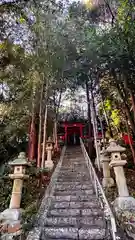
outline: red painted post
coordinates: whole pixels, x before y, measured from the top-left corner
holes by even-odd
[[[83,138],[83,129],[82,131],[83,126],[81,124],[80,127],[80,137]]]

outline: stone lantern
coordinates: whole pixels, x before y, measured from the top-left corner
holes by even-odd
[[[102,183],[103,187],[108,188],[114,186],[114,181],[112,177],[111,177],[109,164],[110,162],[110,158],[108,154],[106,152],[104,148],[101,152],[100,156],[100,160],[102,164],[103,168],[103,178]]]
[[[14,167],[14,172],[13,174],[9,174],[9,177],[14,180],[13,186],[11,199],[9,208],[14,209],[19,209],[20,207],[22,191],[23,184],[23,180],[28,178],[29,176],[25,174],[26,170],[26,166],[29,165],[28,163],[24,152],[21,152],[18,157],[18,158],[14,160],[14,161],[10,163],[11,164],[9,165]]]
[[[130,209],[135,207],[135,199],[129,196],[129,192],[127,186],[126,180],[124,172],[124,166],[127,162],[126,160],[122,160],[121,155],[121,153],[125,151],[126,149],[117,144],[115,140],[111,139],[110,138],[108,149],[107,147],[106,152],[111,154],[111,159],[110,166],[114,168],[114,169],[116,180],[118,191],[119,196],[118,197],[114,202],[115,207],[117,208],[126,209],[130,208]]]
[[[49,137],[46,144],[47,158],[47,160],[45,162],[45,168],[49,168],[47,169],[52,170],[54,165],[54,164],[52,160],[52,154],[54,142],[52,141],[51,137]]]
[[[21,152],[18,157],[18,158],[8,164],[14,167],[14,173],[9,175],[10,178],[13,179],[13,187],[11,197],[10,204],[9,208],[5,210],[1,213],[0,214],[1,227],[1,231],[6,231],[4,232],[11,233],[18,232],[21,227],[20,221],[21,219],[21,208],[20,210],[21,198],[22,194],[23,180],[28,178],[28,175],[25,174],[26,170],[26,166],[29,165],[26,158],[25,153]]]

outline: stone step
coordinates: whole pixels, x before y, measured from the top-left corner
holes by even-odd
[[[73,175],[78,176],[85,176],[89,174],[88,170],[83,171],[79,173],[80,172],[77,172],[82,170],[78,170],[76,173],[72,171],[72,172],[68,174],[67,172],[60,172],[60,174],[58,175],[63,176],[70,176],[68,175],[75,176]]]
[[[65,154],[64,160],[67,159],[69,159],[69,157],[72,158],[74,158],[73,164],[74,162],[78,162],[78,159],[82,158],[80,159],[84,158],[83,157],[82,153],[79,152],[75,154],[74,153],[70,154]],[[77,157],[76,158],[76,156],[77,156]],[[67,161],[67,163],[68,163],[68,162]]]
[[[52,217],[52,216],[57,217],[70,217],[68,216],[72,217],[76,217],[77,215],[79,218],[81,213],[79,209],[67,209],[69,210],[65,209],[53,209],[51,210],[47,213],[47,216]]]
[[[87,173],[83,174],[76,174],[72,173],[74,174],[68,174],[62,175],[64,174],[59,174],[58,178],[64,178],[62,179],[66,178],[70,179],[70,178],[74,179],[79,178],[77,179],[86,178],[90,179],[89,174],[90,173],[85,174]]]
[[[52,216],[57,217],[68,217],[70,216],[75,217],[88,216],[92,217],[90,216],[103,216],[103,211],[100,209],[94,209],[96,208],[90,209],[77,209],[71,208],[69,209],[50,209],[50,211],[48,211],[47,216],[52,217]]]
[[[80,189],[85,190],[92,190],[93,188],[91,184],[82,184],[81,186],[79,182],[79,185],[71,184],[68,183],[67,185],[65,184],[56,184],[55,187],[55,191],[56,189],[59,190],[82,190]]]
[[[82,165],[83,166],[78,166],[74,165],[76,166],[73,165],[69,167],[63,167],[61,168],[61,172],[65,173],[66,172],[72,172],[70,173],[75,172],[76,172],[77,174],[78,170],[82,170],[80,169],[88,171],[87,167]]]
[[[72,227],[76,227],[80,228],[83,227],[87,227],[96,226],[98,228],[103,228],[105,226],[105,222],[102,217],[93,217],[95,218],[91,217],[49,217],[47,218],[46,218],[44,222],[44,226],[62,227],[68,227],[68,226]]]
[[[51,208],[56,209],[54,208],[58,209],[62,208],[60,209],[67,209],[71,208],[78,209],[76,208],[80,209],[93,208],[97,209],[98,208],[99,210],[100,205],[98,201],[84,202],[70,202],[66,201],[64,202],[60,202],[52,201],[51,207],[49,208],[53,209]]]
[[[78,228],[68,227],[70,228],[62,227],[57,228],[55,227],[47,227],[42,231],[41,240],[56,239],[65,239],[69,240],[70,239],[91,240],[100,240],[105,239],[105,229],[100,229],[94,228],[94,227],[90,229],[88,228],[82,228],[78,230]]]
[[[41,240],[56,239],[78,239],[78,229],[76,228],[71,227],[67,228],[61,227],[62,228],[49,227],[45,227],[43,231],[42,230]]]
[[[83,227],[87,227],[96,226],[96,228],[104,228],[106,224],[105,223],[105,219],[104,221],[103,216],[86,217],[85,215],[85,217],[81,217],[79,220],[79,228]]]
[[[66,227],[68,226],[73,227],[77,227],[77,218],[75,217],[50,217],[46,218],[44,222],[44,226],[51,226],[55,227],[53,226],[57,227],[55,226],[59,227],[63,227],[67,226]]]
[[[101,240],[106,239],[105,234],[106,236],[106,232],[105,228],[101,228],[93,227],[94,228],[90,227],[92,228],[80,228],[78,231],[78,239],[81,240]]]
[[[77,172],[79,171],[75,172],[74,171],[68,172],[64,171],[66,172],[60,172],[60,174],[58,175],[63,176],[69,176],[67,175],[75,176],[73,175],[78,176],[85,176],[89,174],[88,170],[84,171],[81,170],[81,172]]]
[[[81,151],[80,152],[80,148],[79,150],[75,152],[73,151],[74,152],[70,151],[72,152],[67,152],[65,153],[65,157],[69,157],[69,156],[73,157],[74,156],[75,158],[78,154],[80,158],[81,156],[83,159],[83,155]]]
[[[64,165],[69,166],[69,163],[71,163],[71,165],[79,164],[83,164],[81,163],[85,164],[84,163],[83,157],[77,156],[67,156],[64,160],[62,166],[66,166]]]
[[[66,165],[66,164],[61,166],[61,170],[64,171],[73,171],[71,170],[77,171],[79,169],[84,168],[82,169],[87,169],[87,166],[83,164],[85,163],[78,164],[80,163],[78,163],[76,164],[70,163],[70,165]]]
[[[69,169],[73,167],[74,165],[74,160],[72,160],[68,158],[66,160],[65,158],[62,164],[61,169],[64,168],[69,168]]]
[[[61,182],[57,181],[55,186],[59,185],[64,186],[69,186],[69,184],[73,186],[77,186],[80,185],[78,186],[83,185],[91,185],[92,187],[91,181],[84,181],[81,185],[80,181],[72,182],[71,183],[67,181],[65,181]]]
[[[57,181],[60,182],[66,181],[70,183],[71,182],[81,181],[80,182],[80,184],[83,184],[84,181],[90,181],[90,177],[73,177],[67,176],[69,177],[58,177]]]
[[[93,194],[93,190],[92,189],[88,190],[84,190],[83,189],[79,190],[70,190],[72,191],[68,190],[57,190],[54,192],[54,196],[66,196],[68,195],[73,196],[77,196],[84,195],[82,196],[88,195],[92,195]]]
[[[82,202],[95,201],[96,200],[97,202],[97,197],[94,195],[86,195],[88,196],[84,195],[85,196],[81,195],[83,196],[52,196],[52,198],[53,200],[62,202],[65,201],[75,201],[73,202],[82,201]]]

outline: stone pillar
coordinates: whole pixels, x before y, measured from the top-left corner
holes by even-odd
[[[12,192],[12,196],[10,201],[10,205],[9,208],[14,209],[19,209],[20,207],[21,199],[22,195],[22,191],[23,183],[22,179],[14,179],[13,187]]]
[[[47,169],[52,170],[54,165],[53,160],[52,162],[52,157],[53,143],[52,139],[49,137],[46,145],[47,157],[47,161],[45,161],[45,168],[49,168]]]
[[[105,150],[102,150],[101,154],[100,155],[100,161],[102,162],[103,170],[103,177],[102,184],[104,188],[108,188],[114,186],[114,181],[112,177],[111,178],[109,163],[110,163],[110,159],[108,154],[107,154]]]

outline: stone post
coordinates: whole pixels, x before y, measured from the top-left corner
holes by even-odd
[[[23,180],[28,178],[28,175],[25,174],[26,170],[26,166],[29,165],[26,158],[25,153],[21,152],[18,157],[18,158],[8,164],[14,167],[14,173],[9,175],[10,178],[13,179],[13,186],[10,203],[9,209],[7,209],[3,212],[0,215],[0,219],[2,222],[2,228],[0,228],[4,231],[7,231],[8,233],[12,232],[16,232],[19,227],[21,227],[20,222],[21,215],[21,211],[20,207],[22,194]]]
[[[109,156],[104,149],[101,151],[100,158],[101,163],[102,161],[103,171],[103,177],[102,184],[104,188],[109,188],[113,186],[114,186],[114,181],[112,177],[111,178],[109,163],[110,163],[110,159]]]
[[[54,165],[53,160],[52,162],[52,158],[53,144],[54,144],[51,138],[49,137],[47,141],[46,147],[47,155],[47,161],[45,161],[45,168],[49,168],[47,169],[52,170]]]

